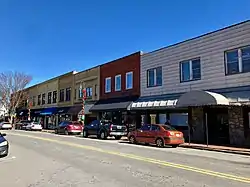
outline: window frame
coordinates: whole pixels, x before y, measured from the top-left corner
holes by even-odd
[[[115,76],[115,91],[121,91],[122,84],[121,75],[122,74],[119,74]],[[118,90],[117,85],[117,78],[120,78],[120,87]]]
[[[57,91],[55,89],[52,93],[52,101],[53,105],[55,103],[57,103]]]
[[[41,105],[41,94],[39,94],[37,98],[37,105]]]
[[[91,87],[87,87],[86,90],[86,97],[88,98],[92,98],[93,94],[93,88]],[[91,93],[91,94],[90,95],[90,93]]]
[[[147,72],[146,78],[147,76],[147,88],[155,87],[159,87],[162,86],[163,82],[162,84],[163,80],[162,67],[163,66],[158,66],[158,67],[147,69],[146,74]],[[157,69],[161,69],[161,80],[162,78],[161,84],[157,84]],[[149,85],[150,81],[149,82],[150,77],[149,75],[150,71],[152,71],[153,69],[154,75],[154,83],[153,85]]]
[[[43,93],[41,97],[42,97],[42,101],[41,104],[44,105],[46,104],[46,93]]]
[[[48,96],[47,104],[51,104],[52,102],[52,92],[48,92],[47,98]]]
[[[195,58],[194,58],[187,60],[182,61],[179,63],[180,75],[180,82],[182,83],[186,82],[195,81],[201,80],[202,75],[201,72],[202,67],[201,66],[201,58],[199,57]],[[193,78],[193,61],[196,61],[194,60],[199,60],[200,70],[200,77],[198,78]],[[189,63],[189,77],[191,77],[187,80],[183,80],[183,76],[182,65],[183,64],[185,63]]]
[[[65,89],[65,101],[71,101],[71,87],[69,87]]]
[[[110,93],[112,89],[112,81],[111,77],[106,77],[105,80],[105,93]],[[107,82],[110,81],[110,87],[108,91],[107,89]]]
[[[64,102],[65,100],[64,96],[65,98],[64,94],[65,95],[65,89],[60,89],[59,92],[59,102]],[[62,92],[63,94],[61,94]],[[63,97],[61,97],[62,95]]]
[[[131,72],[126,72],[126,90],[133,89],[133,71],[129,71]],[[131,87],[128,87],[128,83],[127,85],[128,81],[128,76],[131,75],[132,77]]]
[[[224,58],[225,74],[226,76],[238,74],[243,73],[249,73],[250,71],[244,71],[243,66],[242,50],[243,49],[250,48],[250,45],[245,45],[247,46],[242,46],[237,48],[231,49],[224,51]],[[238,69],[239,71],[234,73],[230,73],[229,74],[228,69],[227,54],[230,52],[234,52],[232,51],[237,51],[238,57]]]

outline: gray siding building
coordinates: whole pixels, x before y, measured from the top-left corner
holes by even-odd
[[[141,58],[141,98],[131,105],[131,110],[136,110],[141,113],[143,123],[162,123],[167,120],[171,121],[173,125],[185,132],[186,136],[191,136],[191,140],[195,142],[202,142],[206,141],[206,132],[208,131],[210,144],[227,144],[250,145],[250,126],[249,124],[250,110],[248,106],[250,99],[250,20],[221,29],[189,40],[147,53],[143,54]]]

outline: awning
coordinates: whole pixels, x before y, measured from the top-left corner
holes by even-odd
[[[144,110],[161,109],[165,109],[169,108],[174,109],[176,105],[177,101],[180,96],[181,95],[177,93],[173,94],[165,94],[161,95],[143,96],[141,97],[130,105],[130,110]]]
[[[177,103],[177,107],[181,107],[196,106],[215,105],[229,105],[229,100],[224,96],[220,94],[212,92],[206,91],[191,91],[184,94],[179,98]]]
[[[106,111],[116,111],[128,110],[131,103],[139,98],[137,97],[139,96],[125,96],[127,97],[112,98],[104,100],[100,100],[89,110],[90,112],[95,111],[105,112]]]
[[[28,109],[24,109],[22,110],[18,110],[17,112],[17,116],[27,116],[28,114]]]
[[[40,115],[52,115],[56,113],[57,108],[55,107],[51,107],[53,108],[47,108],[43,109],[40,113]]]
[[[57,108],[57,109],[56,113],[60,115],[64,114],[68,114],[68,112],[70,109],[70,107],[60,107],[62,108]]]
[[[92,106],[93,108],[94,104],[88,104],[86,105],[85,105],[84,109],[84,113],[87,114],[91,114],[91,112],[89,111]],[[78,115],[82,115],[82,106],[80,110],[78,113]]]
[[[90,112],[95,111],[104,111],[119,110],[127,110],[127,109],[132,102],[130,101],[126,101],[128,102],[112,103],[108,104],[104,104],[94,105],[90,110]]]
[[[70,107],[70,108],[67,113],[68,114],[74,115],[78,115],[79,111],[81,111],[82,107],[82,105],[75,105],[77,106]]]
[[[178,100],[176,99],[172,100],[168,100],[152,101],[135,102],[134,101],[131,105],[130,109],[133,110],[147,109],[151,109],[156,108],[156,109],[163,108],[171,108],[175,107]]]
[[[44,110],[42,109],[31,109],[31,116],[39,116],[42,111]]]

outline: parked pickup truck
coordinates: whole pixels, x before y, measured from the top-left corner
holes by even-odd
[[[85,138],[91,135],[95,135],[100,139],[107,139],[107,137],[115,137],[116,141],[117,140],[121,139],[122,136],[126,136],[127,134],[127,128],[125,125],[121,125],[115,124],[111,121],[103,120],[94,120],[89,124],[85,125],[83,131],[83,137],[85,137]]]

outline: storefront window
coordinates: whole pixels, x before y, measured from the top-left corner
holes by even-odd
[[[166,115],[167,114],[159,114],[159,124],[165,124],[167,120]]]
[[[188,126],[188,113],[171,113],[170,116],[170,121],[171,125],[176,126]]]

